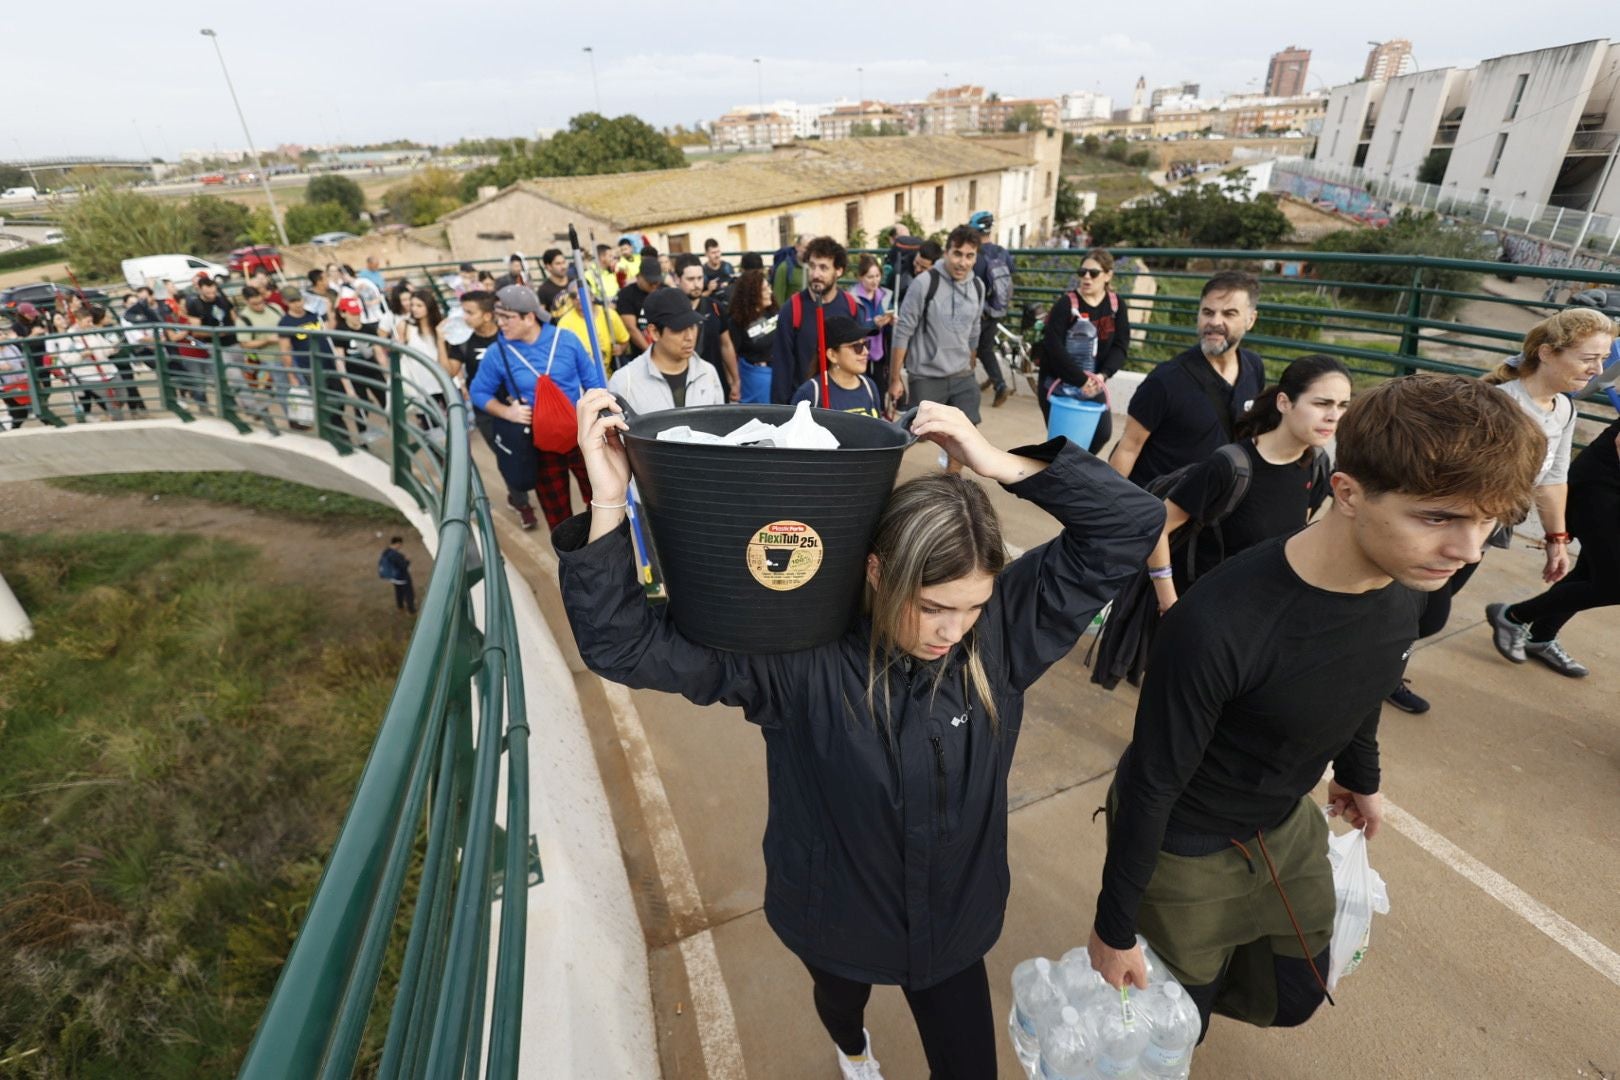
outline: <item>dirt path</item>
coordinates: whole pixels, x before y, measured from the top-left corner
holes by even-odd
[[[26,534],[93,531],[200,534],[234,541],[262,551],[267,572],[278,582],[306,584],[320,589],[330,604],[349,613],[374,613],[378,619],[395,617],[392,588],[376,576],[377,555],[398,526],[301,522],[242,508],[173,496],[101,495],[67,491],[42,482],[0,483],[0,531]],[[432,562],[415,533],[402,529],[419,600],[432,571]]]

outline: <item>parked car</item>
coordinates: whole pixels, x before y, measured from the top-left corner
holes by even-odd
[[[29,303],[40,309],[54,309],[60,297],[76,291],[92,304],[105,305],[109,298],[104,290],[97,288],[75,289],[58,283],[44,282],[23,285],[0,290],[0,311],[11,312],[24,303]]]
[[[282,256],[275,247],[266,245],[257,245],[234,249],[228,257],[228,267],[231,273],[238,274],[247,277],[260,267],[271,273],[279,273],[282,269]]]
[[[0,194],[0,201],[25,200],[33,200],[39,198],[38,190],[31,186],[5,188]]]
[[[357,238],[355,234],[344,231],[336,231],[316,235],[311,239],[311,243],[318,246],[335,246],[347,240]]]
[[[214,173],[204,175],[200,177],[200,183],[204,185],[222,185],[226,182],[224,174]]]
[[[45,233],[40,242],[43,244],[59,244],[65,242],[65,233],[59,229],[52,229]]]
[[[186,284],[194,281],[198,274],[204,272],[214,278],[227,278],[230,272],[227,267],[193,256],[181,254],[162,254],[122,260],[121,267],[125,280],[132,289],[164,281]]]

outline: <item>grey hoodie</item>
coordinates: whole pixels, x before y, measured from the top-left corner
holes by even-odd
[[[953,280],[941,265],[912,281],[900,309],[893,338],[894,349],[906,349],[905,367],[908,374],[927,377],[941,377],[969,371],[977,346],[983,302],[983,283],[972,274],[963,282]],[[932,276],[937,276],[939,282],[932,303],[926,303]],[[928,309],[926,322],[922,319],[925,303]]]

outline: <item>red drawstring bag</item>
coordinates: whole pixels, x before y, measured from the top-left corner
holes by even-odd
[[[538,450],[558,454],[566,454],[577,447],[577,423],[574,407],[565,394],[549,376],[561,331],[554,328],[553,339],[548,356],[547,367],[544,373],[537,371],[520,352],[515,350],[520,361],[536,376],[531,422],[532,441]],[[503,353],[507,352],[504,341],[502,345]]]

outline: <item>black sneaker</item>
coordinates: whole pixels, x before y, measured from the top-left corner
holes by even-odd
[[[1571,657],[1556,639],[1547,642],[1527,641],[1524,646],[1526,655],[1537,659],[1562,675],[1573,678],[1583,678],[1591,674],[1585,665]]]
[[[1408,680],[1403,679],[1401,685],[1387,696],[1387,700],[1400,710],[1413,714],[1423,714],[1430,710],[1431,706],[1428,700],[1419,695],[1410,689]]]

